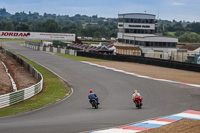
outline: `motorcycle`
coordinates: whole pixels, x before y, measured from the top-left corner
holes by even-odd
[[[98,104],[96,100],[94,99],[91,100],[92,107],[95,107],[96,110],[98,108]]]
[[[135,104],[137,108],[141,109],[142,106],[141,101],[141,97],[137,96],[137,98],[136,96],[134,102],[135,100]]]

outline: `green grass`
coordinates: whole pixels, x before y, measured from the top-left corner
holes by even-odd
[[[168,32],[167,31],[168,35],[173,36],[176,36],[174,34],[176,33],[174,32]]]
[[[100,59],[91,58],[79,56],[68,55],[66,54],[56,53],[56,55],[63,57],[68,58],[79,61],[97,61],[101,62],[99,61],[104,62],[108,62],[108,60],[104,60]]]
[[[46,69],[37,64],[32,61],[27,59],[28,58],[23,58],[28,62],[42,74],[44,79],[44,85],[43,89],[40,93],[33,97],[29,99],[14,105],[4,108],[0,109],[0,117],[17,114],[33,110],[46,106],[59,100],[64,98],[69,92],[69,89],[65,83],[60,78],[56,76],[52,73]]]

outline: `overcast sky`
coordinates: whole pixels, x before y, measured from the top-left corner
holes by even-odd
[[[94,15],[98,15],[98,17],[106,17],[117,18],[119,13],[143,13],[145,12],[150,14],[154,14],[161,19],[170,20],[170,21],[174,19],[178,21],[181,20],[192,21],[196,21],[200,22],[200,0],[0,0],[0,8],[6,8],[9,13],[13,14],[17,12],[21,12],[23,11],[27,13],[30,11],[33,12],[37,12],[42,15],[46,12],[47,13],[73,16],[76,14],[86,15],[90,16]]]

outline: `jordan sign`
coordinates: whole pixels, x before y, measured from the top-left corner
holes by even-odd
[[[75,34],[59,33],[51,33],[35,32],[23,32],[7,31],[0,31],[0,40],[1,38],[12,39],[27,39],[42,40],[54,40],[69,41],[75,41]]]
[[[13,36],[17,37],[15,36],[20,37],[21,36],[22,37],[26,36],[26,37],[30,34],[26,33],[19,33],[7,32],[3,32],[2,31],[1,36]]]

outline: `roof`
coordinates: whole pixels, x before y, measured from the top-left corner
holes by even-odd
[[[154,37],[159,35],[153,34],[135,34],[127,33],[122,34],[126,36],[137,37]]]
[[[142,50],[138,47],[136,46],[116,46],[115,44],[116,49],[130,50],[140,50],[138,51]]]
[[[159,36],[155,34],[131,34],[125,33],[127,34],[122,34],[124,35],[124,39],[127,39],[139,41],[144,41],[149,42],[147,41],[152,42],[172,42],[176,43],[178,42],[178,38],[163,36]]]
[[[199,48],[200,46],[200,44],[187,44],[179,48],[182,49],[186,49],[192,51],[193,51]]]
[[[126,13],[122,14],[117,14],[120,15],[148,15],[157,16],[153,14],[141,13]]]

